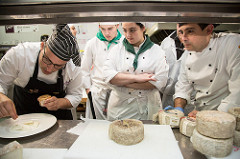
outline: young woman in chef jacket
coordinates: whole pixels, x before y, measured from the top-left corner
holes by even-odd
[[[111,51],[105,63],[104,68],[105,81],[109,83],[112,88],[108,103],[108,110],[107,119],[109,120],[124,119],[128,118],[145,120],[148,119],[152,119],[152,115],[158,112],[162,107],[159,90],[160,92],[164,86],[165,86],[168,78],[168,73],[169,67],[166,62],[165,55],[164,51],[157,45],[153,43],[150,39],[145,33],[146,29],[143,23],[132,23],[127,22],[122,24],[122,26],[125,38],[122,42],[115,46]]]

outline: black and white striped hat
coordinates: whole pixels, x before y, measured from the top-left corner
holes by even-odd
[[[47,44],[49,48],[56,56],[62,60],[67,61],[71,60],[72,58],[73,62],[76,66],[80,66],[81,65],[81,61],[80,56],[79,49],[76,38],[73,36],[68,25],[66,24],[57,24],[52,34],[47,41]]]

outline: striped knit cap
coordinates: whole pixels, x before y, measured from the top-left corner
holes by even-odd
[[[49,38],[47,42],[47,44],[50,50],[59,58],[64,61],[68,61],[72,58],[73,62],[76,66],[80,66],[81,65],[81,61],[80,56],[79,49],[76,38],[73,36],[68,25],[66,24],[58,24],[54,30],[52,34]]]

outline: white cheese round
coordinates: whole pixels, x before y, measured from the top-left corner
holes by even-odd
[[[22,145],[21,145],[16,141],[14,141],[6,145],[2,148],[0,150],[0,159],[23,159],[23,149]]]
[[[240,147],[240,131],[235,131],[234,134],[233,141],[233,145],[239,147]]]
[[[158,115],[159,115],[159,124],[162,125],[169,125],[173,128],[178,128],[180,124],[180,118],[184,116],[184,113],[180,111],[175,109],[170,109],[172,110],[161,110]]]
[[[213,138],[224,139],[233,137],[234,132],[236,124],[236,120],[234,116],[228,113],[214,110],[205,110],[198,112],[196,116],[196,128],[200,134]]]
[[[181,119],[179,129],[181,134],[182,133],[183,135],[187,135],[185,136],[191,137],[194,129],[195,129],[196,125],[196,123],[195,118],[187,117],[182,117]]]
[[[132,119],[127,119],[123,120],[117,120],[112,122],[109,127],[109,137],[114,141],[119,144],[126,145],[133,145],[138,143],[142,141],[144,137],[144,127],[142,122],[138,120]]]
[[[194,149],[195,149],[203,154],[207,155],[207,156],[220,158],[221,157],[225,157],[229,155],[232,152],[233,138],[223,139],[215,139],[208,137],[205,136],[200,134],[196,129],[194,129],[193,134],[191,138],[191,140],[193,144]]]
[[[236,120],[236,130],[239,131],[240,131],[240,107],[233,107],[229,109],[228,112],[233,115],[235,116]]]

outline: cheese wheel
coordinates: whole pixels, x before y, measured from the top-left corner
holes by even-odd
[[[44,106],[45,99],[46,100],[52,97],[51,96],[51,95],[46,94],[46,95],[39,96],[37,100],[39,101],[40,106]]]
[[[172,110],[161,110],[158,115],[159,115],[159,124],[162,125],[169,125],[173,128],[178,128],[180,123],[180,118],[184,116],[184,113],[180,111],[175,109],[170,109]]]
[[[133,145],[138,143],[142,141],[144,137],[144,127],[142,122],[138,120],[132,119],[127,119],[123,120],[117,120],[112,122],[109,127],[109,137],[114,141],[119,144],[126,145]]]
[[[180,132],[181,133],[186,136],[191,137],[194,129],[195,129],[196,125],[196,123],[195,118],[186,117],[182,117],[181,119],[179,128]]]
[[[240,147],[240,131],[234,131],[233,144],[235,146]]]
[[[236,130],[239,131],[240,131],[240,107],[233,107],[229,109],[228,112],[233,115],[235,116],[236,120]]]
[[[200,134],[196,129],[194,129],[193,134],[191,138],[191,140],[193,144],[194,149],[195,149],[203,154],[204,154],[211,157],[216,157],[220,158],[221,157],[225,157],[229,155],[232,151],[233,138],[223,139],[215,139],[208,137],[205,136]]]
[[[233,136],[236,124],[236,120],[234,116],[228,113],[214,110],[205,110],[198,112],[196,116],[196,128],[200,134],[213,138],[217,138],[221,139],[234,137]]]
[[[0,150],[0,158],[3,159],[23,159],[23,149],[22,145],[21,145],[16,141],[14,141],[6,145],[2,148]]]

